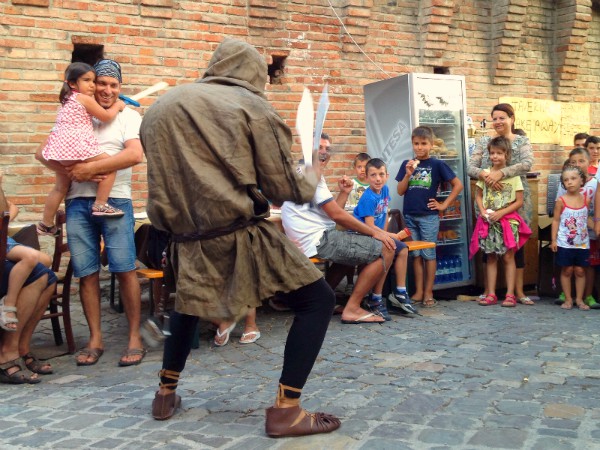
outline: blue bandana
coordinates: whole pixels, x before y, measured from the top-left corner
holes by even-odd
[[[96,73],[96,77],[105,76],[111,77],[117,79],[122,84],[121,67],[117,62],[112,60],[105,59],[99,61],[94,65],[94,69]]]

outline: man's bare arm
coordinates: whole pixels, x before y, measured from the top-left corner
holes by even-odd
[[[81,162],[69,167],[68,170],[72,179],[80,182],[93,180],[98,175],[104,174],[131,167],[143,161],[143,151],[140,139],[131,139],[126,142],[123,150],[117,154],[101,160],[86,162]]]

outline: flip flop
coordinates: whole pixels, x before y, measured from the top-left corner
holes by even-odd
[[[257,330],[258,331],[252,331],[245,333],[243,333],[239,341],[241,345],[242,344],[250,344],[255,342],[261,337],[261,333]]]
[[[77,364],[79,366],[88,366],[95,365],[103,354],[105,349],[97,348],[93,348],[85,347],[78,352],[76,356]],[[85,356],[87,360],[87,358],[92,357],[92,361],[79,361],[77,358],[81,356]]]
[[[380,315],[373,313],[369,313],[355,320],[349,320],[341,319],[342,324],[380,324],[385,322],[385,320],[381,321],[372,321],[366,320],[372,317],[381,317]]]
[[[437,306],[438,302],[433,298],[429,298],[424,300],[422,306],[426,308],[432,308],[436,306]]]
[[[520,303],[526,305],[535,305],[534,301],[532,300],[527,296],[526,296],[518,299],[518,303]]]
[[[118,365],[122,367],[129,366],[137,365],[141,363],[147,351],[145,348],[128,348],[123,351],[120,359]],[[140,358],[132,361],[123,359],[130,356],[140,356]]]
[[[226,345],[228,343],[230,336],[231,330],[232,332],[236,325],[236,322],[234,322],[225,330],[224,330],[222,334],[219,329],[217,329],[216,336],[216,337],[221,338],[225,335],[225,339],[222,343],[218,343],[215,338],[213,341],[214,345],[218,347],[222,347]]]

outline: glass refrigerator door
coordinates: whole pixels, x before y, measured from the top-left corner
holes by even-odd
[[[414,107],[413,116],[419,125],[432,127],[436,137],[431,153],[431,156],[443,161],[451,168],[465,187],[458,198],[452,202],[444,212],[440,212],[440,227],[436,246],[437,266],[435,284],[437,289],[441,289],[461,285],[471,281],[472,277],[471,265],[468,258],[468,251],[470,223],[470,208],[465,199],[469,198],[468,194],[469,184],[466,172],[465,95],[463,78],[440,75],[411,74],[413,78],[411,93]],[[444,201],[451,192],[450,182],[442,184],[437,194],[438,201]]]

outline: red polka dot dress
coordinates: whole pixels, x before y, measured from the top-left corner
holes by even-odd
[[[76,100],[79,94],[78,92],[74,92],[61,107],[58,113],[55,126],[48,139],[47,143],[42,152],[43,157],[47,160],[66,161],[72,161],[85,160],[96,156],[103,153],[100,149],[96,138],[93,132],[92,115],[88,113],[85,107]]]

